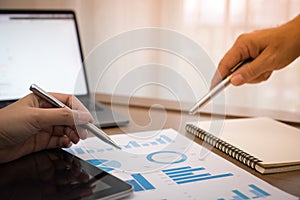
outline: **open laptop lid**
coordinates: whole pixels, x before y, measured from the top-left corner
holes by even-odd
[[[75,15],[73,11],[50,11],[18,10],[0,10],[0,72],[1,76],[0,83],[0,102],[17,100],[30,93],[29,87],[32,83],[36,83],[48,91],[52,91],[73,94],[77,96],[89,95],[88,84],[85,70],[83,62],[83,57]]]

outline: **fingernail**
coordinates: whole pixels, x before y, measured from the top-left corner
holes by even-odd
[[[245,83],[245,79],[244,78],[241,74],[236,74],[238,75],[234,75],[231,79],[231,83],[236,86],[237,86],[241,85]]]
[[[68,148],[70,148],[72,146],[72,142],[70,142],[67,147]]]
[[[86,123],[90,120],[91,116],[88,112],[85,112],[77,111],[77,119],[76,123],[78,124],[82,124]]]
[[[87,130],[83,130],[78,133],[81,140],[82,139],[83,140],[87,138],[88,134],[88,131]]]
[[[271,73],[272,72],[267,72],[263,74],[264,78],[267,79],[270,77]]]

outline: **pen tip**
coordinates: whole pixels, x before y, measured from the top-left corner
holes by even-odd
[[[188,113],[189,115],[193,115],[195,113],[193,111],[189,111]]]
[[[113,146],[118,149],[121,150],[121,147],[115,144]]]
[[[115,147],[120,150],[121,150],[121,147],[116,143],[112,140],[110,140],[110,143]]]

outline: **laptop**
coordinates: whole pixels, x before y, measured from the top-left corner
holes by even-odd
[[[75,13],[73,11],[15,10],[0,10],[0,72],[1,76],[0,81],[0,108],[6,106],[30,93],[29,89],[30,85],[34,83],[48,91],[72,94],[76,96],[90,111],[95,119],[97,126],[104,127],[121,126],[129,123],[128,118],[113,111],[109,108],[100,103],[95,101],[90,94],[79,34]]]

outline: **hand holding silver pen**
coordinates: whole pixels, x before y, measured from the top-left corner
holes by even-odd
[[[53,96],[48,93],[36,85],[34,84],[33,83],[30,87],[30,90],[35,94],[48,102],[52,105],[58,108],[63,108],[67,107],[66,105],[61,102]],[[85,124],[81,124],[80,126],[88,130],[97,137],[107,143],[119,149],[121,149],[109,136],[100,129],[93,124],[92,123],[89,123]]]
[[[251,61],[251,59],[246,59],[248,60],[242,61],[240,62],[236,65],[230,70],[230,74],[217,85],[213,88],[206,94],[189,110],[189,114],[193,115],[197,113],[198,109],[206,104],[215,96],[221,91],[227,87],[230,83],[230,80],[232,76],[232,74],[245,64]]]

